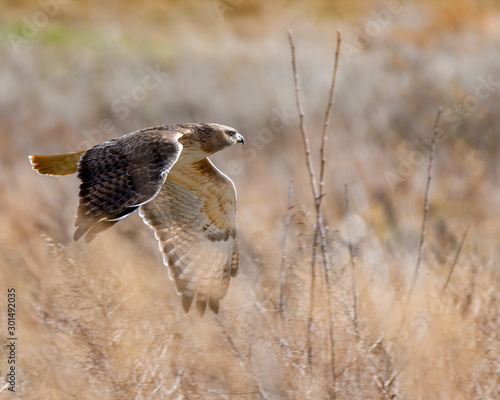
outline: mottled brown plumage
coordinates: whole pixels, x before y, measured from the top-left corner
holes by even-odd
[[[99,144],[84,152],[45,156],[30,156],[33,168],[42,174],[61,175],[76,172],[81,181],[74,239],[84,237],[88,243],[98,234],[138,209],[146,224],[153,228],[170,274],[182,299],[184,310],[188,311],[194,299],[199,313],[203,315],[207,304],[217,314],[219,307],[219,302],[226,294],[231,276],[235,276],[238,266],[238,254],[236,212],[236,193],[233,183],[213,165],[207,157],[237,142],[244,142],[243,137],[232,128],[215,124],[180,124],[145,129]]]

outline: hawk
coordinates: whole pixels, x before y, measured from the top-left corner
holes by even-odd
[[[30,161],[34,170],[41,174],[58,176],[76,173],[81,182],[79,189],[79,202],[76,215],[74,241],[84,237],[88,243],[99,233],[107,229],[137,210],[145,223],[153,229],[170,276],[182,298],[183,309],[187,314],[194,299],[199,314],[203,315],[207,306],[217,315],[220,301],[227,293],[230,277],[235,277],[238,267],[238,248],[236,214],[236,192],[233,182],[213,165],[207,157],[236,143],[244,143],[244,138],[234,129],[223,125],[208,123],[193,123],[154,127],[136,131],[97,145],[87,150],[64,154],[30,156]]]

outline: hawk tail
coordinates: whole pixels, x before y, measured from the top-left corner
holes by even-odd
[[[33,155],[29,156],[30,161],[34,170],[43,175],[66,175],[76,173],[77,169],[78,163],[85,150],[81,150],[81,151],[69,153],[52,155]]]

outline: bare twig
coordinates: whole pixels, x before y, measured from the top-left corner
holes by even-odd
[[[286,299],[286,264],[287,260],[286,253],[286,249],[288,241],[290,226],[290,221],[291,217],[290,214],[293,192],[293,182],[291,179],[289,182],[288,195],[287,206],[287,210],[285,218],[285,228],[282,251],[282,261],[280,279],[280,291],[279,308],[281,316],[285,321],[286,313],[285,303]]]
[[[337,29],[337,43],[332,80],[330,88],[327,108],[326,110],[322,136],[322,142],[320,152],[321,163],[320,168],[319,196],[317,199],[317,208],[321,208],[321,202],[325,194],[325,184],[324,180],[326,161],[326,153],[328,133],[333,105],[333,96],[335,87],[340,49],[341,39],[341,31]],[[312,337],[314,326],[313,312],[314,306],[315,281],[316,279],[315,264],[318,242],[319,229],[316,229],[313,244],[313,251],[311,269],[311,297],[308,321],[308,338],[307,345],[308,361],[311,365],[313,360],[312,347]],[[325,258],[325,254],[323,252],[323,259]],[[321,246],[326,250],[326,247]]]
[[[308,169],[310,176],[310,181],[315,201],[319,196],[311,153],[308,134],[306,130],[304,113],[300,98],[300,87],[299,76],[296,64],[295,47],[292,34],[291,28],[288,32],[289,42],[290,42],[292,57],[292,65],[294,77],[295,92],[296,98],[296,103],[297,109],[299,113],[299,117],[300,129],[302,134],[306,156],[306,160]]]
[[[320,196],[318,200],[321,205],[321,201],[325,193],[324,188],[324,177],[326,162],[326,152],[328,132],[333,104],[333,97],[336,81],[341,41],[341,31],[337,29],[337,46],[335,56],[334,66],[332,80],[330,89],[327,109],[325,114],[325,118],[323,127],[322,142],[320,153],[321,159],[320,173],[319,192],[319,196]]]
[[[305,119],[303,109],[300,98],[300,87],[299,76],[296,64],[295,47],[291,29],[288,32],[288,37],[290,42],[292,59],[292,66],[294,77],[294,84],[295,88],[297,111],[298,109],[300,120],[300,129],[303,139],[307,166],[309,173],[310,181],[316,208],[317,209],[319,194],[310,150],[309,139],[304,120]],[[314,236],[311,266],[312,288],[311,295],[313,297],[315,280],[315,264],[318,241],[318,225],[317,225]],[[311,339],[313,322],[312,318],[313,302],[313,298],[311,296],[310,306],[310,311],[308,327],[308,359],[311,364],[312,362],[312,337]],[[330,329],[330,337],[332,337],[332,329]],[[317,219],[323,217],[317,215]]]
[[[312,339],[314,328],[314,303],[315,295],[316,275],[315,262],[317,254],[318,243],[318,231],[316,228],[314,235],[313,242],[313,246],[311,266],[311,282],[310,295],[309,310],[308,319],[307,342],[306,348],[307,350],[307,359],[310,366],[313,362]]]
[[[442,294],[446,290],[447,286],[449,283],[453,272],[456,265],[464,243],[470,226],[469,224],[466,229],[464,233],[461,241],[458,248],[453,262],[449,273],[445,283],[442,290]]]
[[[438,126],[442,111],[442,107],[440,107],[437,114],[434,126],[431,145],[431,149],[429,162],[428,169],[427,180],[424,199],[424,211],[421,234],[420,239],[418,251],[418,256],[414,274],[412,282],[410,288],[408,296],[408,303],[410,298],[417,280],[420,266],[423,256],[423,251],[425,240],[427,223],[428,219],[429,209],[429,195],[432,177],[432,173],[434,161],[436,142],[436,138],[439,131]]]
[[[321,199],[324,193],[324,174],[326,161],[326,146],[329,122],[333,100],[333,95],[338,64],[338,59],[340,43],[340,31],[337,35],[337,48],[334,66],[334,70],[328,106],[325,118],[325,122],[322,139],[320,180],[323,184],[319,192],[314,169],[311,154],[308,135],[305,127],[304,114],[300,98],[300,92],[299,77],[296,64],[295,47],[291,29],[288,33],[291,48],[297,108],[299,113],[300,121],[300,128],[303,138],[306,157],[306,161],[309,173],[311,186],[315,203],[316,217],[316,226],[315,239],[313,245],[312,276],[314,277],[315,258],[318,245],[317,237],[319,236],[326,282],[328,313],[330,320],[329,328],[330,332],[329,339],[331,364],[333,380],[333,394],[336,390],[335,375],[334,321],[331,287],[332,278],[323,217],[321,207]],[[311,343],[310,336],[307,341]],[[314,309],[311,304],[310,310]],[[308,358],[311,359],[311,353]]]

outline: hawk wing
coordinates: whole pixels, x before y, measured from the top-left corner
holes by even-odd
[[[151,128],[146,130],[135,132],[110,141],[99,144],[88,150],[83,154],[78,164],[77,175],[81,181],[79,193],[80,198],[75,225],[74,241],[85,235],[85,240],[90,241],[100,232],[108,228],[121,219],[133,212],[141,205],[152,199],[158,192],[165,181],[168,172],[177,160],[183,147],[177,140],[184,134],[178,131],[156,128]]]
[[[164,261],[168,267],[170,277],[174,280],[177,290],[182,296],[183,308],[187,313],[195,297],[198,311],[203,316],[207,303],[214,312],[218,314],[219,302],[227,293],[230,277],[235,277],[238,266],[238,253],[236,211],[236,192],[232,181],[218,170],[207,157],[199,162],[172,169],[162,188],[154,199],[140,207],[140,214],[147,225],[154,229]]]

